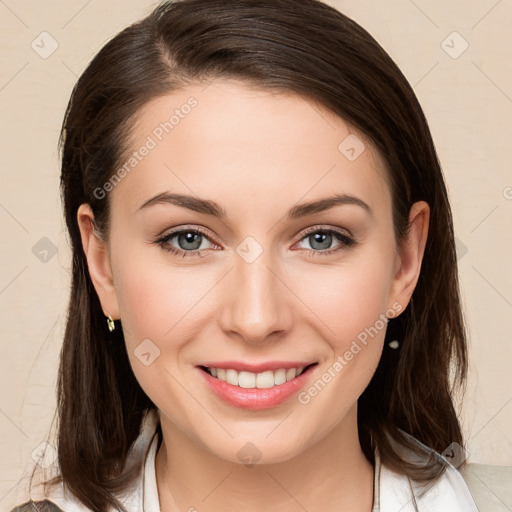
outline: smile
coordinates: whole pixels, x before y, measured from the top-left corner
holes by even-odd
[[[298,368],[278,369],[274,371],[270,370],[258,373],[246,371],[238,371],[234,369],[214,368],[204,367],[202,368],[214,377],[227,383],[236,386],[247,389],[255,388],[262,389],[266,389],[283,384],[301,375],[307,367],[302,366]]]
[[[244,409],[261,410],[276,407],[288,400],[302,389],[312,377],[318,362],[313,364],[282,368],[276,365],[276,369],[261,371],[257,373],[244,370],[239,371],[233,368],[219,368],[215,366],[200,366],[196,368],[209,390],[216,396],[229,405]]]

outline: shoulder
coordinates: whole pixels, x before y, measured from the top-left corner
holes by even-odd
[[[80,501],[69,489],[61,478],[53,484],[48,481],[52,478],[60,476],[57,463],[49,472],[38,479],[38,483],[24,490],[22,497],[18,497],[14,504],[22,502],[9,512],[93,512]],[[136,469],[137,475],[116,497],[128,512],[140,512],[143,508],[142,503],[144,496],[144,471],[149,450],[156,433],[159,422],[159,416],[155,410],[150,410],[144,419],[138,436],[130,450],[127,458],[125,470],[130,471]]]
[[[30,501],[18,506],[11,510],[11,512],[64,512],[61,508],[47,500],[42,501]]]
[[[405,475],[396,473],[383,465],[381,469],[380,496],[380,512],[413,512],[419,510],[448,510],[452,512],[479,512],[467,485],[457,469],[451,467],[447,468],[444,474],[432,485],[426,488],[410,479]]]
[[[409,436],[408,437],[424,451],[425,455],[433,454],[445,463],[445,472],[431,484],[423,485],[413,480],[404,474],[395,472],[382,463],[380,470],[380,507],[379,512],[389,512],[393,511],[412,512],[419,510],[448,510],[452,512],[479,512],[474,499],[461,473],[442,455],[429,448],[416,439]],[[402,452],[403,456],[411,461],[418,461],[417,455],[403,448]]]

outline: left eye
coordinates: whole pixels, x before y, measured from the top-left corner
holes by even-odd
[[[349,247],[355,243],[354,240],[343,233],[335,230],[323,229],[317,229],[306,234],[301,240],[309,243],[311,249],[306,248],[306,250],[319,254],[329,254],[345,247]],[[339,246],[332,248],[331,246],[336,239],[339,243]]]

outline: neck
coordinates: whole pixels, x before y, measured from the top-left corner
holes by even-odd
[[[326,436],[286,461],[270,464],[256,464],[251,467],[223,459],[188,437],[165,417],[161,415],[163,440],[156,457],[156,474],[161,510],[179,510],[194,512],[213,512],[229,510],[244,512],[259,512],[263,510],[315,511],[332,512],[342,510],[357,512],[371,512],[373,504],[373,488],[374,470],[362,451],[358,438],[356,406],[339,425]]]

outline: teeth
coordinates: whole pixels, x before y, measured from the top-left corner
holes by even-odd
[[[305,367],[285,369],[279,369],[275,371],[267,371],[256,374],[251,372],[243,371],[239,372],[233,369],[209,368],[207,369],[212,376],[217,378],[230,384],[244,388],[260,388],[258,389],[270,388],[276,385],[280,385],[300,375],[303,371]]]
[[[296,377],[297,371],[295,368],[291,368],[286,371],[286,377],[287,381],[292,379]]]
[[[233,385],[238,386],[239,384],[239,377],[238,372],[232,369],[227,369],[226,372],[226,382]]]

